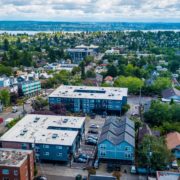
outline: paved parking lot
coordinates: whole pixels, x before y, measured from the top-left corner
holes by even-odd
[[[93,145],[87,145],[85,142],[85,140],[89,134],[88,131],[91,128],[89,128],[91,124],[95,124],[99,126],[98,130],[98,134],[93,134],[93,135],[98,137],[99,138],[101,131],[103,124],[104,126],[105,118],[100,117],[102,116],[97,115],[94,119],[92,119],[89,117],[86,118],[85,129],[85,136],[84,136],[79,149],[78,150],[77,154],[75,155],[78,156],[80,154],[85,154],[89,156],[91,160],[86,163],[81,163],[73,162],[72,165],[73,168],[77,168],[81,169],[85,167],[91,166],[92,164],[92,163],[96,157],[97,147]]]

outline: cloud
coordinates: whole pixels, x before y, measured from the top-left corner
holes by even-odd
[[[117,0],[30,0],[32,1],[24,0],[0,0],[0,20],[42,20],[75,21],[136,21],[157,21],[161,20],[166,21],[180,21],[180,4],[179,0]]]

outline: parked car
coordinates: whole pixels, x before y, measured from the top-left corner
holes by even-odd
[[[89,138],[86,140],[86,144],[89,145],[97,145],[97,141],[91,138]]]
[[[18,111],[17,106],[13,106],[12,109],[12,113],[16,113]]]
[[[90,157],[86,154],[80,154],[78,158],[82,158],[88,160]]]
[[[98,139],[98,137],[93,135],[89,135],[88,134],[87,139],[90,138],[91,138],[97,141]]]
[[[91,115],[90,113],[90,118],[93,119],[95,119],[96,115],[97,114],[93,113]]]
[[[86,163],[87,161],[87,159],[81,158],[77,158],[76,162],[82,163]]]
[[[174,169],[178,169],[178,165],[177,160],[174,160],[171,165],[172,168]]]
[[[98,134],[98,131],[96,130],[90,129],[88,132],[88,133],[93,134]]]
[[[94,163],[94,168],[97,169],[99,168],[99,160],[97,159]]]
[[[96,124],[92,124],[91,123],[90,128],[98,129],[100,127]]]
[[[131,166],[131,170],[129,171],[133,174],[134,174],[138,173],[136,171],[136,167],[135,166]]]
[[[39,176],[34,179],[36,180],[49,180],[44,176]]]
[[[107,112],[103,112],[102,117],[102,118],[106,118],[107,116]]]

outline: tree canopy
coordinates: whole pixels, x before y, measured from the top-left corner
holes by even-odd
[[[141,87],[142,88],[144,84],[144,82],[142,80],[136,77],[132,77],[130,76],[126,77],[124,76],[120,76],[119,78],[115,80],[114,85],[116,87],[124,87],[128,88],[129,93],[138,93]]]
[[[165,140],[162,138],[158,138],[154,136],[145,136],[143,139],[143,140],[138,149],[138,165],[141,167],[151,167],[151,169],[156,170],[164,170],[164,169],[169,163],[171,159],[171,154],[169,150],[167,148]]]

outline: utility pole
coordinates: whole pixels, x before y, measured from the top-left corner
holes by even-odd
[[[143,121],[142,112],[142,107],[143,107],[142,103],[142,99],[141,90],[141,86],[140,88],[139,101],[139,112],[141,123]]]

